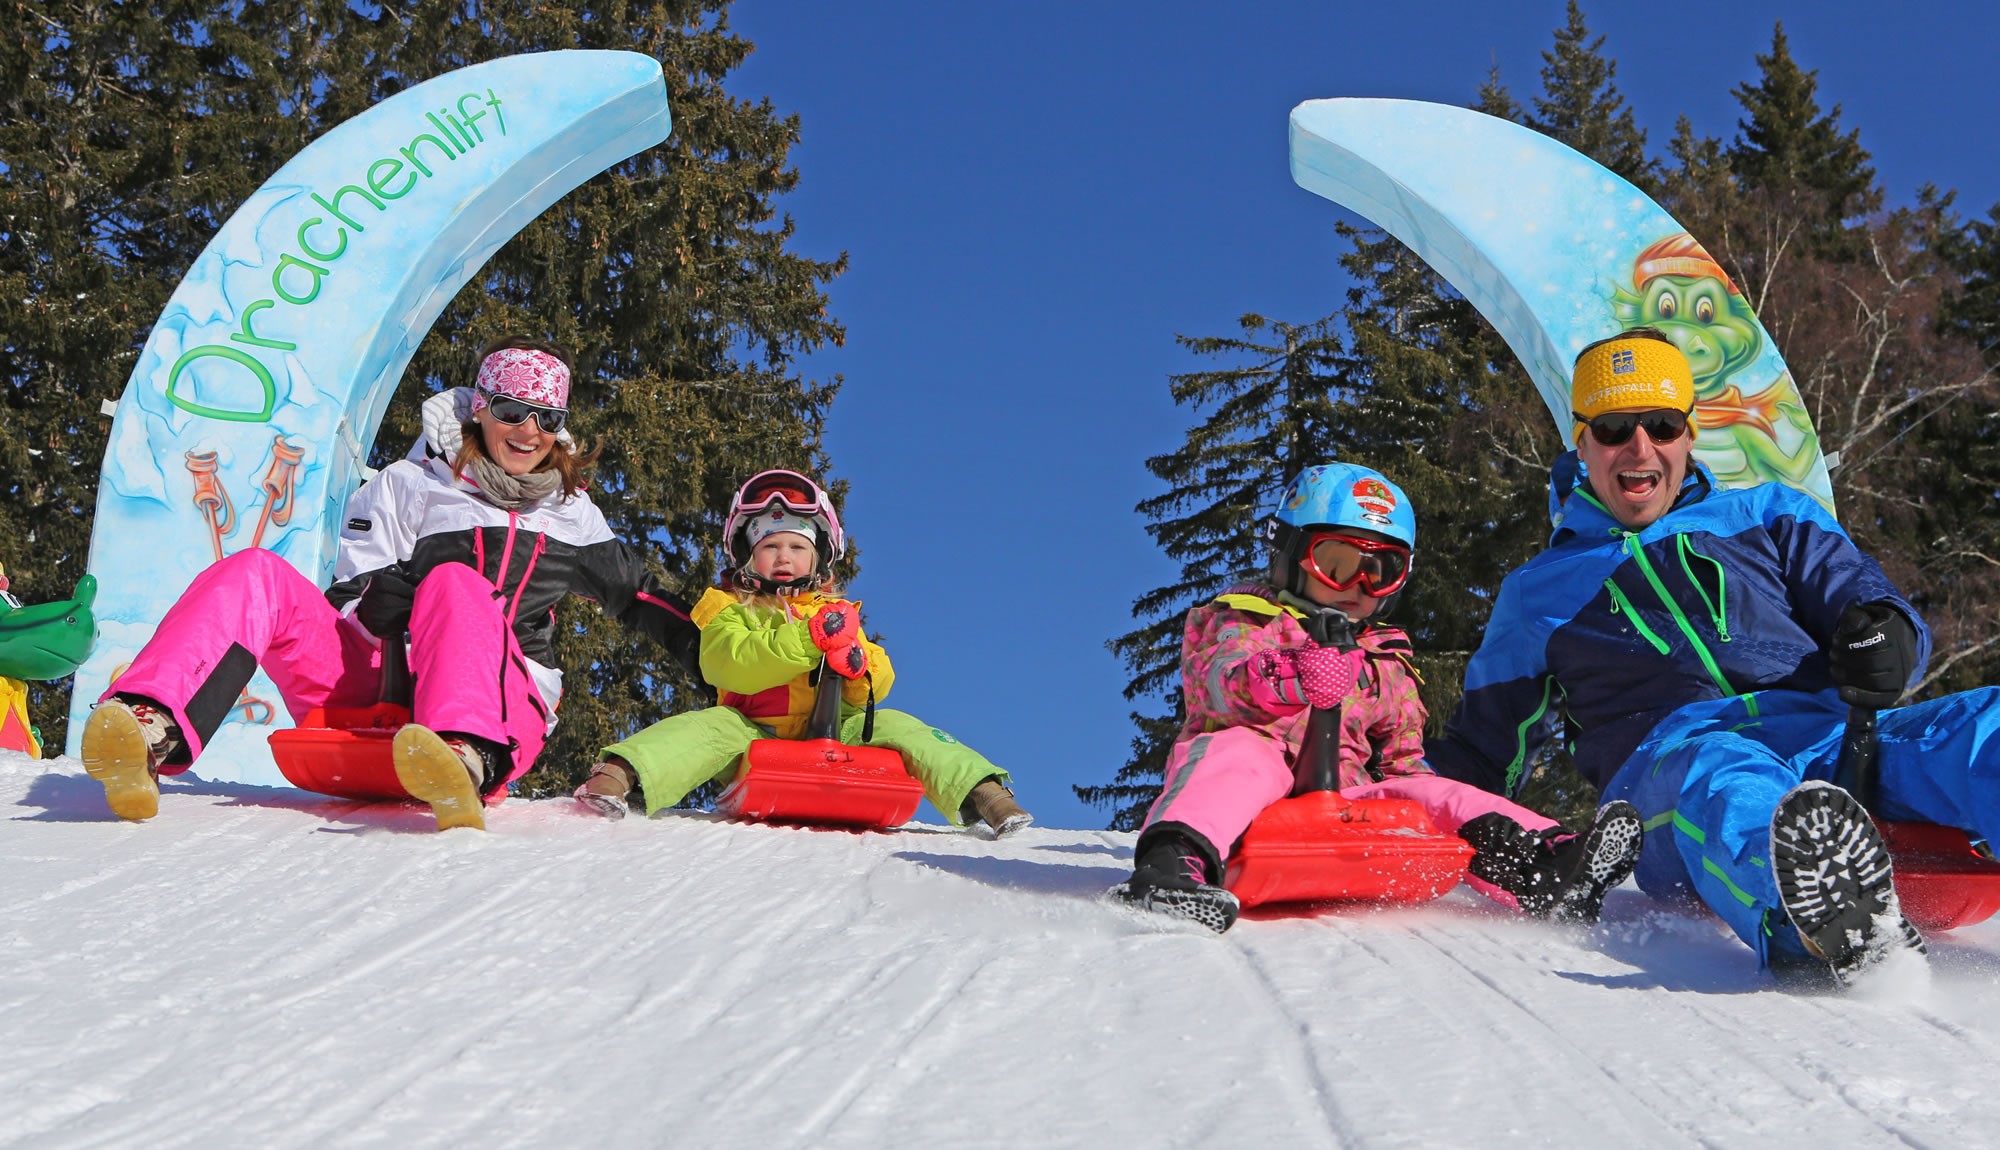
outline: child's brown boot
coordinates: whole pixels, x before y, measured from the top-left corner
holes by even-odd
[[[1009,835],[1032,824],[1033,817],[1018,805],[1011,790],[1001,783],[997,777],[988,777],[974,787],[960,808],[963,822],[984,821],[995,839]]]
[[[625,797],[636,783],[635,773],[623,759],[613,756],[594,765],[585,783],[574,792],[574,798],[589,812],[611,819],[621,819],[628,813],[629,807]]]

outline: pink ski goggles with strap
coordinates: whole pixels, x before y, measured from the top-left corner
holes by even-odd
[[[831,501],[811,479],[790,471],[771,470],[753,477],[740,489],[733,504],[726,529],[727,535],[733,537],[737,525],[745,519],[766,510],[774,503],[802,518],[816,519],[825,524],[832,554],[836,556],[844,553],[844,535]]]

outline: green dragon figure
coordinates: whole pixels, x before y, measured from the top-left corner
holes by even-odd
[[[1687,233],[1677,233],[1646,247],[1634,261],[1632,290],[1614,284],[1610,305],[1622,327],[1653,326],[1669,337],[1689,359],[1695,374],[1697,440],[1695,454],[1725,486],[1742,487],[1775,480],[1825,498],[1810,485],[1820,446],[1790,373],[1782,373],[1767,386],[1748,394],[1729,378],[1755,362],[1763,350],[1763,334],[1751,308],[1720,265]]]

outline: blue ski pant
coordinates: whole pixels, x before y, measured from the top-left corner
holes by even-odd
[[[1806,954],[1782,907],[1769,862],[1769,824],[1778,799],[1804,779],[1833,780],[1848,711],[1834,693],[1766,692],[1684,706],[1655,728],[1603,790],[1603,799],[1632,801],[1645,820],[1646,838],[1636,877],[1641,888],[1657,899],[1700,897],[1768,964],[1773,949],[1798,958]],[[1966,829],[1976,839],[2000,839],[2000,687],[1985,687],[1878,713],[1879,779],[1876,814],[1888,820],[1930,822]]]

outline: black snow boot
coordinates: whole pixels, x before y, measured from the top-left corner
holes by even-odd
[[[1844,987],[1900,949],[1926,953],[1923,937],[1901,913],[1887,846],[1866,810],[1848,792],[1826,781],[1808,781],[1791,790],[1778,803],[1771,820],[1771,862],[1783,905],[1807,950],[1828,963],[1836,980]]]
[[[1559,922],[1588,923],[1597,921],[1607,892],[1624,881],[1636,866],[1643,840],[1643,825],[1635,807],[1620,800],[1602,806],[1589,833],[1578,835],[1558,826],[1533,833],[1496,811],[1465,822],[1457,834],[1476,849],[1468,869],[1471,874],[1513,895],[1522,912]]]
[[[1161,831],[1158,825],[1140,836],[1132,878],[1112,888],[1110,893],[1144,910],[1193,921],[1219,934],[1227,931],[1239,917],[1240,905],[1233,893],[1206,880],[1218,868],[1214,852],[1198,844],[1191,832]]]

